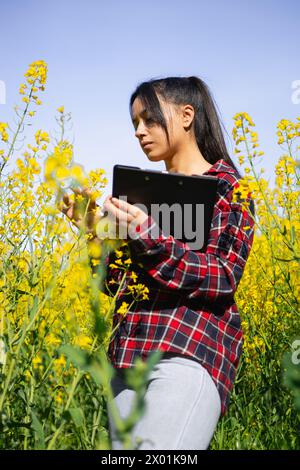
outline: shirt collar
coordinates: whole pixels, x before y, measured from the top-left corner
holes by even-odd
[[[204,175],[206,174],[223,173],[233,173],[233,175],[236,171],[232,166],[223,159],[219,159],[206,171],[202,174]]]

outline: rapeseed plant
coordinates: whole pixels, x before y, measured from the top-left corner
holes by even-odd
[[[66,136],[66,124],[72,118],[62,105],[57,109],[60,138],[53,143],[47,130],[37,128],[33,139],[20,155],[19,139],[27,123],[32,123],[42,102],[39,95],[46,90],[47,64],[42,60],[31,63],[20,86],[21,106],[16,107],[17,122],[15,130],[7,122],[0,122],[0,203],[1,213],[0,236],[0,382],[0,448],[32,449],[110,449],[105,402],[112,397],[110,382],[112,371],[106,356],[107,347],[118,326],[112,329],[112,314],[115,310],[117,298],[122,289],[130,294],[131,301],[123,301],[117,311],[121,322],[136,301],[148,298],[149,288],[141,283],[134,270],[126,242],[107,238],[100,245],[88,227],[88,202],[80,193],[80,188],[89,186],[93,203],[102,196],[107,180],[103,169],[95,169],[87,173],[83,167],[74,161],[74,148]],[[256,234],[247,265],[235,296],[239,308],[244,336],[244,348],[228,413],[220,422],[211,445],[211,449],[265,449],[284,448],[299,449],[299,413],[290,390],[285,384],[296,384],[296,372],[286,370],[293,341],[300,338],[299,307],[300,286],[298,281],[300,253],[299,240],[300,230],[298,157],[300,129],[300,117],[294,122],[287,119],[280,120],[275,133],[284,152],[275,164],[275,187],[271,187],[257,166],[266,156],[259,149],[259,140],[252,118],[245,112],[235,114],[232,135],[235,142],[235,153],[245,173],[234,193],[234,197],[245,197],[250,191],[255,203],[255,220]],[[142,385],[156,359],[154,355],[147,364],[139,361],[131,381],[138,391],[137,409],[132,412],[137,418],[142,411]],[[83,217],[77,229],[61,215],[62,202],[66,196],[74,203]],[[131,416],[123,422],[114,408],[112,413],[125,448],[131,448],[130,434],[134,421]],[[109,280],[106,293],[101,289],[105,276],[105,258],[111,250],[116,254],[110,268],[118,274]],[[15,169],[8,171],[12,156],[18,151]],[[282,380],[287,371],[289,380]]]

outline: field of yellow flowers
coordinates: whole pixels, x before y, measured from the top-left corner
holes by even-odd
[[[105,274],[104,258],[113,249],[118,257],[121,241],[105,240],[101,247],[93,243],[84,225],[78,230],[61,214],[60,206],[64,194],[69,193],[81,208],[84,221],[87,211],[86,201],[76,195],[76,188],[90,187],[94,200],[101,198],[107,182],[104,170],[96,169],[87,173],[81,165],[75,163],[73,146],[66,138],[66,124],[71,116],[60,106],[56,118],[61,137],[52,142],[47,131],[37,128],[32,143],[23,143],[26,124],[33,124],[47,82],[47,64],[42,60],[31,63],[19,90],[21,104],[15,107],[17,122],[15,129],[0,121],[0,207],[1,213],[0,236],[0,430],[0,449],[111,449],[105,401],[112,396],[110,382],[113,372],[106,353],[111,335],[111,319],[117,293],[107,296],[101,289]],[[235,142],[235,152],[245,174],[239,189],[242,193],[251,190],[255,203],[256,236],[243,277],[235,297],[240,310],[245,338],[244,351],[238,372],[229,410],[219,424],[210,447],[214,449],[300,449],[300,365],[294,350],[300,339],[299,282],[299,264],[300,258],[299,163],[297,156],[300,131],[300,118],[295,122],[283,119],[278,123],[277,137],[283,152],[275,166],[276,178],[275,188],[271,188],[256,166],[264,154],[260,151],[254,123],[246,112],[234,115],[233,138]],[[147,376],[158,357],[154,354],[147,363],[137,362],[130,380],[140,397],[133,414],[137,420],[143,410],[142,390]],[[130,432],[135,420],[129,419],[123,422],[115,409],[114,418],[125,448],[131,449]],[[137,284],[132,287],[137,302],[148,294],[147,286]],[[131,261],[118,259],[119,266],[125,272]],[[124,316],[130,306],[124,303],[119,312]],[[16,159],[15,169],[9,169],[13,155]]]

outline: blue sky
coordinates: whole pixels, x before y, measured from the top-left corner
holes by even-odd
[[[43,59],[49,64],[47,89],[42,95],[43,105],[38,109],[34,126],[53,132],[56,127],[55,117],[57,107],[64,104],[66,111],[71,111],[73,126],[68,136],[74,140],[76,162],[83,164],[86,169],[104,168],[110,183],[105,194],[111,193],[112,166],[117,163],[139,166],[143,168],[165,169],[164,162],[150,163],[140,148],[131,123],[128,106],[130,96],[139,82],[153,78],[172,76],[198,75],[208,84],[216,101],[228,134],[226,140],[231,157],[239,167],[233,152],[234,147],[231,133],[235,112],[247,111],[256,124],[261,149],[265,152],[261,165],[266,169],[266,178],[273,182],[273,168],[279,156],[285,151],[277,145],[276,124],[282,118],[294,120],[300,115],[300,105],[292,102],[292,82],[300,79],[299,42],[300,20],[300,3],[296,0],[279,1],[267,0],[238,1],[234,0],[184,0],[153,0],[146,2],[131,0],[71,0],[50,1],[22,0],[0,0],[0,79],[6,83],[6,104],[0,104],[0,121],[13,120],[13,105],[20,102],[18,90],[28,64],[35,60]]]

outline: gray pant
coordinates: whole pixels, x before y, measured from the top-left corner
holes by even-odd
[[[137,448],[142,450],[146,449],[169,450],[179,449],[184,450],[202,450],[207,449],[212,438],[221,413],[221,406],[220,397],[216,386],[207,370],[198,362],[192,359],[174,354],[160,360],[149,375],[145,396],[146,408],[144,414],[133,428],[131,436],[134,443],[137,436],[143,439],[143,443]],[[116,373],[111,382],[115,401],[122,419],[128,416],[136,392],[124,383],[121,370]],[[107,403],[110,436],[113,450],[123,450],[122,443],[116,439],[115,429],[110,412],[109,403]]]

